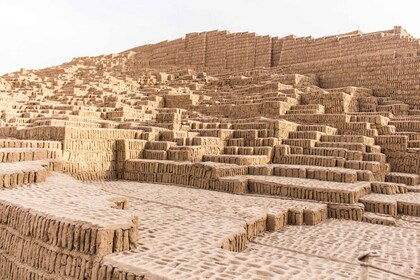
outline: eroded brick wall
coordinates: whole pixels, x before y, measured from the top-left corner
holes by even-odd
[[[420,108],[420,100],[415,98],[420,92],[420,41],[410,35],[400,27],[394,27],[394,29],[366,34],[356,32],[320,38],[288,36],[283,38],[256,35],[255,33],[230,33],[226,31],[216,31],[186,34],[186,37],[171,41],[166,41],[153,45],[148,45],[129,50],[136,52],[131,65],[132,68],[148,66],[152,67],[167,66],[188,66],[213,73],[224,70],[236,71],[258,67],[279,67],[279,71],[285,73],[313,73],[319,75],[321,86],[326,88],[348,86],[359,86],[371,88],[376,96],[392,97],[408,104],[413,108]]]

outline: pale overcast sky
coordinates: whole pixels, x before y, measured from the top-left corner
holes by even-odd
[[[251,31],[261,35],[284,36],[292,34],[300,36],[312,36],[317,37],[352,31],[358,29],[368,32],[390,29],[397,25],[404,27],[415,37],[420,38],[420,0],[414,0],[276,0],[271,1],[257,0],[210,0],[206,1],[192,0],[22,0],[0,0],[0,75],[7,72],[16,71],[23,67],[31,69],[57,65],[79,56],[90,56],[118,52],[148,43],[155,43],[163,40],[179,38],[190,32],[207,31],[216,29],[234,31]]]

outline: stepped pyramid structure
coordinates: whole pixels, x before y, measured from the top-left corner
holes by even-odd
[[[184,38],[134,48],[117,54],[77,58],[61,65],[39,70],[22,70],[0,76],[0,279],[92,279],[96,280],[191,279],[420,279],[420,41],[399,26],[389,30],[371,33],[355,32],[319,38],[288,36],[283,38],[225,31],[213,31],[187,34]]]

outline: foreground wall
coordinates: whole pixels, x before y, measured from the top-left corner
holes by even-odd
[[[94,186],[84,184],[65,175],[51,175],[42,185],[32,185],[21,188],[2,190],[0,202],[0,279],[26,279],[141,279],[135,275],[117,269],[112,266],[103,265],[102,258],[107,255],[130,250],[136,248],[139,223],[138,217],[124,211],[127,201],[104,192]]]

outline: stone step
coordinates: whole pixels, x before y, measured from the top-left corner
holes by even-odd
[[[230,128],[233,129],[237,130],[258,129],[268,129],[270,128],[270,124],[265,122],[247,122],[245,123],[235,123],[231,124]]]
[[[363,217],[362,221],[365,222],[375,224],[387,225],[392,226],[397,226],[397,221],[395,218],[395,217],[389,215],[379,214],[369,212],[365,212],[363,215]]]
[[[227,146],[229,147],[224,147],[223,153],[227,155],[253,155],[254,153],[254,147],[249,147]]]
[[[346,135],[360,135],[372,138],[378,136],[379,134],[378,130],[376,129],[368,129],[364,130],[339,130],[339,134]]]
[[[362,221],[364,212],[364,205],[360,203],[351,204],[337,203],[328,203],[328,218],[337,219],[341,219],[358,221]]]
[[[337,123],[337,125],[335,127],[340,131],[351,131],[349,130],[355,131],[366,130],[371,129],[371,124],[367,122],[347,122],[343,123]]]
[[[348,183],[328,182],[311,179],[291,178],[272,176],[254,176],[250,175],[245,176],[248,180],[249,193],[266,194],[299,199],[312,200],[326,202],[352,204],[357,203],[360,198],[371,192],[370,183],[366,182]]]
[[[399,135],[408,136],[408,140],[411,141],[420,141],[420,132],[400,132],[398,133]]]
[[[157,183],[164,183],[191,186],[198,188],[233,193],[242,193],[247,192],[247,182],[244,177],[248,171],[248,167],[234,164],[228,164],[212,162],[204,162],[196,163],[162,160],[132,159],[134,160],[127,160],[125,164],[124,179],[144,182]],[[229,176],[238,176],[233,179]]]
[[[398,183],[405,184],[409,186],[419,185],[420,183],[420,175],[416,174],[402,173],[394,172],[390,172],[385,175],[385,181],[388,182]]]
[[[344,167],[346,168],[363,171],[370,172],[372,178],[376,181],[384,181],[385,179],[385,173],[387,173],[388,172],[390,168],[389,164],[385,164],[374,161],[351,161],[349,160],[345,162],[345,166]]]
[[[400,131],[403,132],[420,132],[420,120],[416,120],[414,119],[412,120],[405,120],[399,121],[401,120],[396,121],[394,120],[389,122],[389,124],[395,126],[398,132]]]
[[[345,163],[345,159],[340,157],[319,156],[305,155],[284,155],[280,157],[274,157],[273,163],[285,164],[300,165],[310,165],[328,167],[344,167]]]
[[[314,147],[306,149],[308,148],[303,149],[303,153],[307,155],[326,156],[341,157],[346,159],[347,160],[363,160],[364,155],[362,152],[358,151],[354,151],[342,148],[320,147]]]
[[[397,216],[397,201],[392,196],[380,194],[376,194],[372,193],[367,195],[363,197],[358,201],[365,205],[365,212],[370,212],[389,215],[395,217]]]
[[[304,105],[295,105],[291,107],[291,110],[303,110],[310,109],[315,110],[324,111],[325,107],[323,105],[319,104],[306,104]]]
[[[409,193],[389,195],[372,193],[360,198],[359,201],[365,205],[365,209],[367,212],[371,212],[390,215],[395,217],[398,215],[402,215],[415,216],[420,217],[420,193],[409,192]]]
[[[420,140],[415,140],[417,141],[412,140],[414,141],[408,141],[408,148],[420,148]]]
[[[227,140],[227,145],[225,146],[233,146],[252,147],[258,147],[267,146],[274,147],[274,146],[279,144],[279,139],[274,137],[268,137],[264,138],[251,139],[237,138],[232,138]]]
[[[346,159],[341,157],[327,156],[308,155],[299,153],[300,154],[282,154],[281,151],[275,151],[275,155],[273,159],[273,164],[292,165],[311,166],[324,168],[326,167],[331,168],[345,168],[350,170],[352,169],[356,171],[358,181],[373,181],[384,180],[384,172],[388,170],[386,167],[377,162],[351,161],[352,160],[347,161]],[[287,152],[286,148],[283,152]],[[278,149],[281,150],[279,146]]]
[[[201,161],[203,156],[206,152],[205,148],[202,146],[174,146],[169,149],[169,150],[164,153],[166,153],[166,157],[165,159],[169,160],[180,161],[199,162]],[[212,149],[211,145],[206,147],[210,149],[208,149],[210,154],[217,154],[221,151],[218,149]]]
[[[259,136],[259,130],[255,129],[243,129],[239,130],[234,130],[233,133],[232,137],[235,138],[252,139],[257,139]]]
[[[297,127],[297,131],[317,131],[325,133],[327,135],[334,135],[337,133],[337,129],[333,127],[324,125],[300,125]]]
[[[374,145],[375,141],[375,139],[371,137],[367,137],[362,135],[324,135],[320,138],[322,142],[343,142],[356,143],[360,143],[366,145]]]
[[[381,146],[381,148],[384,152],[391,151],[395,152],[396,151],[406,151],[408,147],[408,137],[404,135],[381,135],[375,138],[376,144]]]
[[[21,186],[27,184],[43,182],[45,181],[51,169],[49,167],[49,162],[45,161],[24,161],[26,162],[4,163],[0,163],[0,189],[5,188],[12,188]],[[53,168],[53,164],[51,164],[51,168]]]
[[[353,169],[358,170],[368,170],[372,172],[373,173],[381,173],[383,174],[388,171],[389,167],[387,164],[382,164],[379,162],[375,161],[371,161],[351,160],[347,160],[344,165],[345,168]]]
[[[291,146],[295,146],[305,148],[310,148],[315,147],[317,141],[312,139],[282,139],[282,144]]]
[[[148,141],[145,148],[149,150],[166,151],[170,149],[172,147],[177,145],[176,142],[166,141]]]
[[[392,194],[405,193],[408,191],[407,186],[403,184],[399,184],[386,182],[371,182],[371,185],[372,193],[384,194],[388,194],[388,195]]]
[[[144,150],[143,153],[143,157],[144,159],[159,160],[166,160],[167,158],[167,151],[161,150]]]
[[[338,142],[316,142],[315,147],[335,148],[341,148],[350,150],[355,151],[359,151],[365,153],[367,150],[366,146],[364,144],[360,143],[339,142]]]
[[[227,146],[229,147],[224,147],[223,152],[226,155],[265,155],[271,158],[273,152],[273,148],[268,146],[258,147],[249,147],[231,146]]]
[[[62,143],[58,141],[44,141],[30,140],[8,139],[0,139],[0,148],[39,148],[50,149],[57,150],[55,149],[61,150],[62,148]]]
[[[30,161],[38,160],[53,159],[62,159],[62,151],[59,149],[53,149],[31,148],[0,148],[0,162],[9,163],[15,162]]]
[[[270,162],[271,160],[272,159],[267,156],[261,155],[204,155],[203,157],[203,161],[208,161],[222,163],[234,164],[241,165],[251,165],[266,164]]]
[[[382,153],[364,153],[363,156],[362,160],[365,161],[376,161],[382,163],[386,163],[386,155]]]
[[[415,216],[420,217],[420,193],[414,192],[407,192],[409,193],[393,195],[395,198],[397,202],[398,212],[398,214],[402,215]]]
[[[229,129],[195,129],[190,131],[191,132],[198,132],[200,136],[209,137],[215,137],[219,138],[223,140],[228,140],[226,139],[232,138],[233,134],[233,130]]]
[[[351,122],[367,122],[371,124],[380,125],[385,126],[383,125],[388,125],[389,121],[389,118],[381,115],[375,115],[365,114],[361,113],[363,114],[353,115],[351,117]]]
[[[318,141],[320,140],[322,135],[326,135],[322,132],[316,131],[291,131],[290,133],[289,131],[289,135],[288,139],[309,139]]]
[[[314,179],[324,181],[338,182],[349,183],[353,183],[357,181],[358,175],[356,171],[343,168],[333,167],[322,167],[306,165],[291,165],[271,164],[266,165],[261,165],[249,166],[248,171],[249,175],[279,176],[284,177],[304,178],[309,179]]]
[[[308,115],[323,114],[324,112],[319,110],[313,109],[302,109],[298,110],[290,110],[286,111],[286,115],[295,115],[293,114],[300,115]]]
[[[383,125],[385,126],[377,126],[376,128],[378,132],[378,136],[394,134],[396,133],[396,129],[395,126],[387,125]]]
[[[335,123],[345,122],[349,122],[351,117],[352,116],[350,116],[346,114],[317,114],[313,115],[303,114],[289,114],[291,115],[286,115],[282,116],[282,119],[292,122],[294,122],[304,124],[317,124],[321,125],[334,126]]]
[[[418,185],[409,186],[405,185],[405,188],[406,186],[408,192],[415,192],[420,193],[420,184]]]

